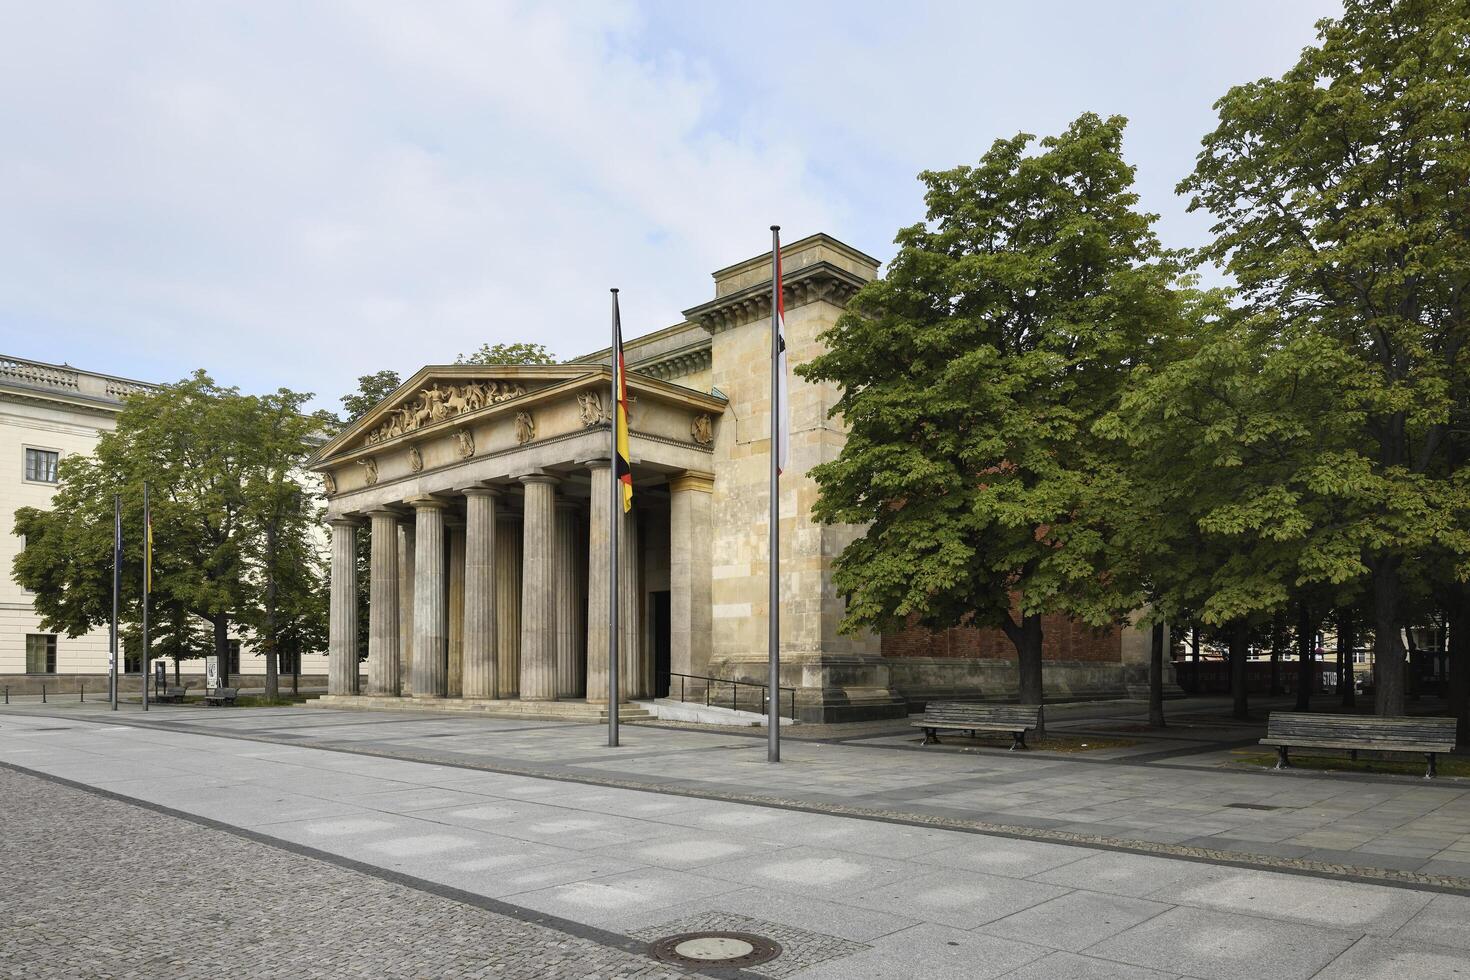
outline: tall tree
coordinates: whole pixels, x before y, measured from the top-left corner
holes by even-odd
[[[1404,654],[1400,642],[1405,564],[1424,549],[1446,541],[1461,489],[1432,475],[1442,455],[1466,335],[1466,290],[1470,283],[1470,127],[1470,8],[1456,0],[1346,0],[1342,18],[1318,22],[1318,40],[1285,75],[1234,87],[1216,104],[1220,125],[1206,137],[1195,171],[1179,188],[1192,196],[1191,208],[1213,213],[1215,239],[1203,255],[1229,269],[1251,309],[1271,312],[1280,337],[1311,337],[1352,360],[1334,386],[1332,411],[1354,421],[1356,430],[1336,466],[1352,483],[1351,506],[1335,522],[1342,552],[1353,552],[1370,579],[1370,604],[1380,678],[1376,709],[1381,715],[1404,712]]]
[[[498,365],[503,364],[557,364],[557,359],[545,345],[537,343],[519,343],[509,343],[483,344],[475,351],[467,355],[462,353],[456,357],[456,363],[467,364]]]
[[[813,512],[824,522],[867,525],[865,534],[848,546],[835,564],[834,583],[849,601],[847,627],[890,628],[911,620],[933,629],[970,625],[1002,628],[1018,652],[1020,701],[1042,703],[1042,614],[1063,611],[1099,625],[1115,621],[1117,608],[1135,605],[1131,585],[1107,575],[1106,536],[1099,531],[1096,475],[1105,446],[1091,432],[1094,420],[1111,406],[1129,365],[1157,325],[1173,317],[1172,270],[1132,189],[1134,172],[1121,153],[1125,120],[1087,114],[1038,146],[1028,133],[996,142],[976,165],[920,175],[927,188],[927,220],[898,232],[899,250],[885,277],[863,287],[824,339],[828,350],[796,370],[808,380],[836,383],[843,391],[831,414],[842,417],[850,431],[841,455],[811,471],[821,491]]]
[[[341,424],[345,427],[363,416],[401,385],[401,379],[396,371],[386,369],[370,374],[358,377],[358,390],[343,396],[340,400],[343,406],[343,411],[339,418]]]

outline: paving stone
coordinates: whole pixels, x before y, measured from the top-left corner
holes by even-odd
[[[1170,904],[1084,891],[1075,891],[981,926],[978,931],[988,934],[1075,952],[1084,949],[1171,909]]]

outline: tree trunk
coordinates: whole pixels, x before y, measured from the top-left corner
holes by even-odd
[[[1314,653],[1316,623],[1311,614],[1309,606],[1301,601],[1298,605],[1296,640],[1298,662],[1296,682],[1297,686],[1295,710],[1299,712],[1309,712],[1311,708],[1311,700],[1317,673]]]
[[[1164,704],[1164,685],[1163,680],[1164,668],[1165,626],[1161,621],[1152,626],[1149,668],[1149,727],[1160,728],[1165,727]]]
[[[1448,642],[1448,659],[1449,679],[1447,696],[1449,712],[1457,719],[1457,741],[1461,748],[1470,747],[1470,600],[1470,587],[1457,583],[1451,590],[1451,605],[1446,611],[1449,629]]]
[[[1404,652],[1398,636],[1398,612],[1400,585],[1399,562],[1397,558],[1383,557],[1373,563],[1374,652],[1377,677],[1377,688],[1375,700],[1375,713],[1380,716],[1402,716],[1405,711],[1404,666]]]
[[[1249,649],[1249,623],[1242,619],[1232,623],[1229,635],[1229,648],[1231,687],[1233,698],[1233,718],[1247,720],[1249,716],[1247,681],[1247,661]]]
[[[220,678],[221,686],[229,686],[230,679],[229,660],[228,616],[220,615],[213,620],[214,652],[220,667]]]
[[[1004,630],[1016,649],[1018,661],[1018,703],[1025,705],[1043,705],[1043,679],[1042,656],[1043,634],[1040,614],[1025,615],[1018,627],[1008,616],[1004,625]],[[1036,732],[1038,736],[1044,735],[1044,712],[1040,712]]]
[[[174,656],[175,678],[175,686],[177,687],[182,686],[181,677],[181,658]]]
[[[1276,697],[1285,694],[1281,682],[1281,654],[1286,642],[1284,635],[1284,630],[1279,619],[1273,619],[1271,637],[1269,696]]]
[[[1342,707],[1351,708],[1355,706],[1355,682],[1354,651],[1356,644],[1356,639],[1354,610],[1350,607],[1343,607],[1338,614],[1338,637],[1337,641],[1340,697]]]
[[[1201,661],[1201,647],[1200,628],[1197,623],[1193,625],[1192,634],[1192,658],[1194,663],[1197,664]]]

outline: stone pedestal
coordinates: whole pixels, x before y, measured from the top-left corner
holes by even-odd
[[[443,698],[447,694],[448,615],[444,521],[444,502],[436,498],[417,498],[409,502],[415,507],[415,580],[413,696],[417,698]]]
[[[519,515],[513,513],[497,514],[494,546],[496,622],[498,677],[498,698],[515,698],[519,696],[520,670],[521,592],[521,524]]]
[[[580,547],[579,531],[580,507],[577,502],[559,498],[556,503],[555,521],[554,590],[558,698],[582,698],[585,693],[585,656],[587,599],[583,592],[585,549]]]
[[[465,698],[494,699],[497,695],[499,667],[496,651],[496,627],[497,623],[495,545],[497,491],[483,487],[466,489],[466,508],[463,648],[464,652],[463,694]]]
[[[332,553],[330,591],[328,689],[329,695],[350,695],[358,693],[358,613],[356,537],[358,522],[354,519],[339,518],[332,521]]]
[[[370,511],[370,539],[371,543],[368,666],[369,694],[380,696],[398,696],[400,692],[399,675],[399,621],[398,514],[390,509]]]
[[[556,615],[554,565],[555,542],[554,489],[559,480],[549,475],[533,474],[521,478],[524,489],[523,533],[522,538],[521,658],[520,696],[522,700],[555,700],[557,693]]]

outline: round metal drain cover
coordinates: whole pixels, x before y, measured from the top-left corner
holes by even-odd
[[[736,968],[756,965],[767,962],[781,955],[783,948],[772,940],[752,934],[739,932],[708,931],[675,935],[656,940],[650,947],[652,955],[662,961],[685,965],[729,967]]]

